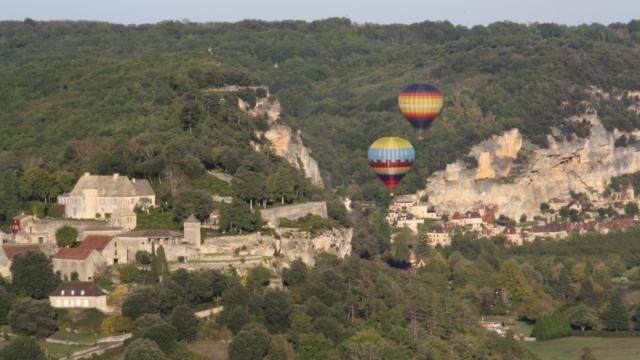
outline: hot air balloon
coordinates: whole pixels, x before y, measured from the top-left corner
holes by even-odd
[[[394,188],[411,168],[415,159],[415,151],[412,145],[405,139],[398,137],[383,137],[372,143],[368,151],[368,156],[370,167],[385,184],[390,191]]]
[[[398,98],[398,102],[400,110],[405,117],[418,131],[418,139],[424,139],[424,130],[429,127],[442,110],[444,97],[441,91],[432,85],[424,84],[414,84],[404,89],[400,94]]]

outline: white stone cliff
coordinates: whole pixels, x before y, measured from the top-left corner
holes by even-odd
[[[274,153],[286,159],[292,166],[303,171],[313,184],[324,189],[324,184],[322,179],[317,161],[311,156],[311,152],[303,143],[300,130],[295,132],[288,126],[279,120],[281,112],[281,106],[278,100],[268,97],[257,99],[256,104],[252,110],[248,104],[239,98],[239,108],[253,116],[266,116],[269,123],[269,130],[256,134],[259,136],[264,135],[272,144]]]
[[[540,204],[553,198],[567,196],[570,191],[581,192],[591,195],[601,193],[607,186],[611,177],[633,172],[640,171],[640,150],[632,145],[625,147],[614,147],[615,139],[621,135],[619,131],[608,132],[603,126],[594,112],[579,117],[573,120],[586,119],[591,125],[591,134],[588,138],[556,141],[550,135],[548,149],[540,148],[526,141],[516,128],[484,141],[473,147],[469,154],[478,160],[478,167],[468,170],[462,160],[449,164],[445,170],[437,172],[428,179],[426,190],[421,193],[428,195],[429,200],[438,210],[448,212],[480,209],[487,205],[495,205],[499,207],[498,213],[514,218],[524,214],[530,216],[538,213]]]

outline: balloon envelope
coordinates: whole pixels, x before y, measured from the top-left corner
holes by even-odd
[[[394,188],[411,168],[415,159],[415,151],[412,145],[405,139],[398,137],[384,137],[375,141],[370,147],[368,153],[369,164],[372,170],[385,184],[389,190]]]
[[[444,97],[442,93],[434,86],[426,84],[414,84],[404,89],[400,94],[398,98],[398,102],[400,110],[407,120],[418,130],[423,131],[431,125],[433,121],[440,113],[442,109]]]

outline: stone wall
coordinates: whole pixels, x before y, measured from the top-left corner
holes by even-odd
[[[279,226],[279,222],[280,218],[285,218],[293,220],[306,216],[307,214],[311,214],[327,218],[327,209],[326,202],[312,202],[308,203],[284,206],[277,207],[261,210],[261,216],[264,221],[268,223],[269,226],[274,228]]]

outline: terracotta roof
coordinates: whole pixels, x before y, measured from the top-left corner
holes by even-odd
[[[139,238],[162,238],[179,237],[183,237],[183,233],[178,231],[164,230],[135,230],[119,234],[118,237]]]
[[[79,296],[92,297],[106,295],[104,291],[92,282],[62,282],[58,287],[58,288],[51,293],[50,296]]]
[[[81,248],[61,248],[56,255],[53,256],[53,258],[62,259],[81,260],[85,260],[95,249]]]
[[[110,226],[104,225],[106,226],[94,226],[88,227],[84,229],[84,232],[91,231],[114,231],[123,230],[123,228],[122,227],[118,227]]]
[[[114,236],[96,235],[89,235],[80,244],[79,248],[84,249],[94,249],[100,251],[104,250],[105,247],[110,243]]]
[[[11,261],[15,258],[16,255],[25,253],[30,251],[41,252],[40,246],[36,245],[2,245],[2,248],[7,258]]]

